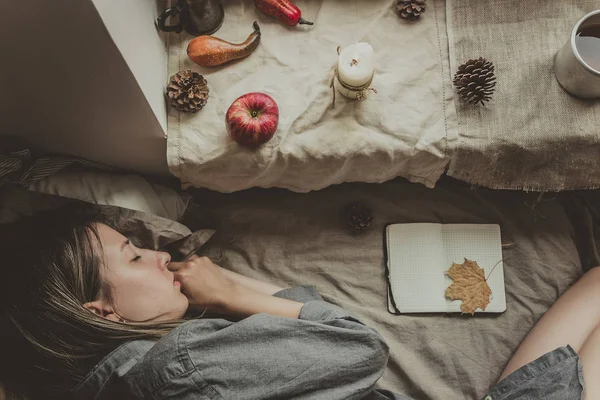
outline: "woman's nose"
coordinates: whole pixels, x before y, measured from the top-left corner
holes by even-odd
[[[159,253],[158,259],[159,265],[162,269],[166,269],[171,260],[171,257],[169,253],[165,252],[159,252],[158,255]]]

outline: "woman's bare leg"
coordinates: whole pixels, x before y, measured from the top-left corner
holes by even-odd
[[[581,357],[586,385],[586,399],[592,399],[591,393],[600,393],[593,386],[600,370],[600,267],[595,267],[587,273],[561,296],[558,300],[538,322],[521,344],[506,367],[500,379],[504,378],[512,372],[551,351],[563,346],[570,345]]]

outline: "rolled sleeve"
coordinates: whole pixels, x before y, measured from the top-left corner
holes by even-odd
[[[322,297],[314,286],[306,285],[302,286],[298,286],[286,289],[276,293],[272,296],[305,303],[300,312],[298,318],[303,320],[314,321],[322,321],[336,319],[346,319],[363,324],[359,320],[344,309],[324,301]]]
[[[323,299],[314,286],[306,285],[284,289],[272,295],[275,297],[277,297],[304,303],[314,300],[323,300]]]
[[[353,316],[347,311],[335,305],[322,301],[315,300],[305,303],[300,312],[298,318],[300,319],[312,321],[324,321],[338,319],[346,319],[362,324],[357,318]]]

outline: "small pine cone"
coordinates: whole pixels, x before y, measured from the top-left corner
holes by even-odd
[[[423,13],[425,12],[426,8],[426,0],[397,0],[396,9],[400,17],[407,20],[412,21],[418,20]]]
[[[201,75],[191,70],[185,70],[177,73],[170,77],[166,93],[169,104],[178,110],[184,112],[194,113],[202,109],[205,105],[209,96],[209,90],[206,79]]]
[[[345,216],[346,222],[350,228],[356,231],[364,231],[370,228],[372,223],[373,219],[372,211],[363,204],[354,203],[346,206],[345,211]]]
[[[459,97],[464,101],[471,104],[479,104],[483,105],[490,100],[495,89],[496,79],[494,72],[494,64],[481,57],[478,59],[471,59],[459,67],[453,79],[453,83],[457,90]]]

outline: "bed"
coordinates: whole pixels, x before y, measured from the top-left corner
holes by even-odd
[[[200,253],[237,272],[285,286],[314,284],[327,300],[350,310],[382,334],[390,346],[391,354],[388,369],[377,386],[421,400],[479,399],[496,380],[519,343],[545,311],[586,270],[600,263],[600,192],[594,191],[542,196],[529,193],[475,189],[450,178],[443,178],[435,190],[400,179],[381,184],[343,184],[307,194],[294,193],[281,189],[253,189],[231,194],[224,194],[204,189],[192,189],[193,204],[177,217],[198,227],[215,228],[200,235]],[[455,315],[393,315],[387,312],[386,285],[384,276],[383,227],[388,222],[497,223],[502,226],[507,304],[507,311],[500,315],[478,315],[474,317]],[[134,215],[139,222],[140,213],[153,229],[163,226],[169,237],[151,241],[149,245],[157,248],[187,232],[175,222],[159,216],[149,217],[152,207],[146,201]],[[349,229],[343,211],[348,203],[359,202],[372,209],[374,217],[372,229],[359,234]],[[12,203],[28,212],[22,196]],[[54,186],[38,184],[38,188],[57,187],[58,178],[53,177]],[[71,186],[74,180],[62,179]],[[63,186],[59,194],[67,194]],[[172,204],[171,199],[160,204]]]
[[[307,283],[315,285],[329,301],[351,310],[385,337],[392,351],[387,371],[379,383],[380,387],[408,395],[418,400],[446,400],[479,399],[496,380],[519,343],[535,323],[554,302],[584,271],[600,263],[597,250],[600,243],[600,192],[574,193],[555,196],[475,189],[445,177],[434,191],[401,179],[383,184],[344,184],[308,194],[297,194],[275,189],[256,189],[228,195],[202,190],[194,192],[195,199],[202,207],[205,217],[215,222],[216,233],[203,250],[205,254],[238,272],[284,285]],[[456,315],[426,315],[394,316],[387,311],[383,248],[383,226],[389,222],[496,223],[501,224],[504,249],[507,309],[503,314],[471,317]],[[350,233],[340,212],[348,202],[362,202],[372,209],[375,217],[372,230],[360,235]]]

